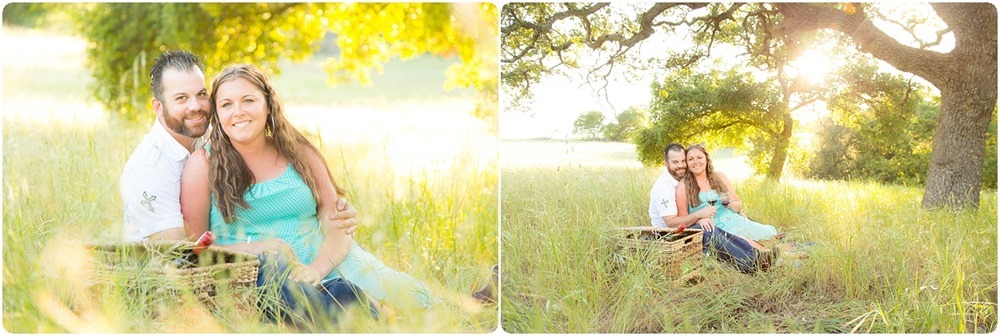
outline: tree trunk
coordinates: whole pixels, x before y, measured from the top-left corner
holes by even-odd
[[[945,54],[903,45],[876,27],[863,10],[847,12],[831,7],[812,4],[782,3],[778,8],[784,16],[784,31],[793,35],[817,29],[833,28],[847,34],[861,49],[903,71],[915,74],[930,82],[941,91],[941,111],[935,133],[922,206],[927,209],[942,206],[960,207],[967,206],[978,207],[982,176],[986,133],[997,101],[997,8],[991,3],[932,3],[931,6],[952,32],[956,40],[954,50]]]
[[[787,152],[792,134],[793,122],[791,115],[788,111],[783,114],[783,126],[782,131],[778,136],[771,160],[765,176],[768,179],[776,181],[780,179],[787,156]],[[787,106],[785,110],[787,111]]]
[[[781,98],[780,113],[782,117],[782,129],[777,138],[770,163],[765,176],[766,179],[776,181],[780,180],[785,162],[787,157],[787,152],[792,132],[793,122],[791,115],[790,103],[792,92],[790,80],[784,76],[784,68],[787,60],[781,59],[775,67],[777,80],[781,89]]]
[[[939,86],[941,93],[941,111],[938,125],[935,131],[930,162],[922,206],[926,208],[933,208],[943,206],[960,207],[967,206],[978,207],[982,180],[985,142],[996,99],[996,77],[994,72],[992,94],[988,93],[990,83],[987,79],[975,80],[968,77],[963,81],[947,86]],[[983,78],[982,74],[973,78]]]

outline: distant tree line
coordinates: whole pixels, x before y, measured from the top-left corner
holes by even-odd
[[[615,120],[605,123],[605,115],[599,111],[591,111],[585,112],[579,115],[573,124],[573,133],[584,136],[587,140],[624,141],[630,141],[636,132],[648,126],[648,112],[643,108],[637,106],[633,106],[620,113],[615,116]]]

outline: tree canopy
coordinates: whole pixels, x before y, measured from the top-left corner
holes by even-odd
[[[610,122],[603,127],[604,139],[612,141],[629,141],[641,130],[648,127],[648,114],[643,108],[636,106],[631,106],[615,116],[615,121]]]
[[[841,85],[846,88],[835,92],[826,100],[831,114],[821,121],[817,136],[817,155],[811,160],[807,175],[827,179],[855,179],[866,178],[886,183],[923,184],[927,171],[933,134],[939,112],[937,100],[924,85],[900,75],[894,75],[878,72],[876,63],[870,61],[854,63],[840,70]],[[995,182],[988,185],[995,187]]]
[[[446,88],[471,87],[479,91],[482,96],[474,114],[483,118],[495,118],[496,85],[496,7],[490,3],[466,4],[422,3],[250,3],[235,4],[213,3],[101,3],[83,5],[77,12],[79,27],[88,41],[88,58],[95,80],[93,89],[96,97],[111,110],[132,119],[147,108],[150,97],[148,81],[148,65],[163,51],[170,49],[184,49],[199,55],[205,63],[208,76],[230,63],[250,62],[270,73],[279,73],[278,62],[282,58],[298,61],[308,58],[318,50],[326,34],[334,34],[339,55],[328,59],[325,64],[331,84],[353,81],[369,85],[371,71],[381,71],[384,64],[394,58],[407,59],[423,54],[457,58],[461,61],[447,70]]]
[[[662,164],[665,144],[672,142],[689,143],[707,141],[716,145],[745,148],[745,140],[755,134],[764,135],[771,139],[776,138],[781,131],[780,119],[775,120],[770,113],[778,102],[775,98],[777,89],[771,83],[755,81],[749,73],[731,70],[726,72],[712,71],[704,73],[677,72],[661,81],[653,83],[651,89],[654,94],[650,109],[654,111],[651,127],[639,131],[636,139],[640,161],[648,165]]]
[[[880,12],[875,5],[850,3],[824,4],[776,3],[696,4],[674,3],[635,4],[585,3],[512,3],[504,6],[501,15],[501,62],[505,91],[517,98],[530,97],[531,85],[543,77],[575,69],[585,72],[587,80],[597,83],[597,94],[604,94],[609,76],[616,67],[635,69],[655,67],[668,73],[693,69],[692,74],[704,73],[718,64],[705,62],[725,44],[743,50],[739,56],[745,66],[768,73],[778,92],[771,96],[778,104],[768,105],[767,113],[780,129],[778,140],[760,144],[772,147],[767,175],[778,177],[791,144],[790,137],[795,123],[789,115],[799,104],[810,100],[810,94],[789,72],[789,63],[803,51],[834,38],[842,39],[859,50],[930,82],[941,92],[940,111],[935,128],[923,203],[924,207],[978,205],[984,159],[984,146],[996,104],[996,8],[988,4],[932,4],[931,8],[942,22],[935,40],[922,40],[915,31],[916,27],[929,22],[928,17],[897,17]],[[665,40],[669,38],[691,46],[658,58],[642,59],[636,50],[647,40]],[[876,20],[895,25],[915,38],[905,44],[890,36],[875,25]],[[639,137],[662,148],[673,135],[661,130]],[[955,47],[948,53],[928,49],[942,42],[944,36],[954,36]],[[734,121],[746,115],[719,109],[716,118]],[[702,114],[699,123],[712,116],[713,106],[694,106],[706,110],[677,112]],[[690,101],[708,102],[710,97],[691,97]],[[654,128],[660,120],[654,107],[653,118]],[[723,65],[715,74],[723,74],[730,69]],[[691,88],[699,83],[688,81]],[[669,117],[684,119],[685,115]],[[753,142],[752,133],[746,137]]]
[[[598,139],[604,124],[605,117],[603,113],[599,111],[591,111],[580,114],[575,120],[573,125],[574,133],[587,136],[587,139],[594,140]]]

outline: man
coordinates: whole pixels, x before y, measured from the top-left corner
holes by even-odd
[[[123,240],[138,241],[146,239],[167,240],[195,239],[186,234],[180,208],[180,176],[189,156],[195,149],[205,145],[201,137],[206,133],[211,102],[206,88],[203,67],[197,57],[185,51],[166,51],[158,57],[150,70],[150,83],[153,96],[152,105],[157,117],[153,127],[127,161],[120,180],[124,211]],[[291,281],[288,268],[296,264],[279,255],[268,257],[266,253],[260,255],[257,285],[278,291],[279,296],[287,311],[305,311],[307,316],[313,311],[310,307],[324,308],[327,314],[334,313],[347,304],[358,300],[359,290],[347,282],[330,284],[323,288],[331,293],[323,293],[309,283]],[[331,223],[351,234],[356,230],[357,214],[343,198],[339,199],[337,208],[338,212],[329,216]],[[292,250],[286,246],[277,250]]]
[[[680,180],[684,177],[687,168],[684,148],[680,144],[671,143],[664,149],[665,165],[667,171],[661,174],[650,191],[649,213],[652,226],[663,228],[669,227],[673,228],[682,225],[688,226],[702,218],[712,218],[718,209],[714,206],[709,206],[683,217],[678,217],[675,192]]]
[[[152,102],[156,117],[153,127],[127,161],[120,180],[121,192],[124,205],[124,225],[122,235],[126,241],[137,241],[145,239],[175,240],[194,239],[185,234],[180,208],[180,176],[189,155],[196,149],[204,145],[202,137],[207,131],[210,103],[202,66],[198,58],[190,53],[179,51],[167,51],[160,56],[150,70]],[[338,212],[330,216],[331,220],[351,234],[356,231],[357,214],[342,197],[338,203]]]
[[[664,164],[667,170],[656,181],[650,191],[649,213],[652,226],[664,228],[675,228],[681,225],[703,230],[703,247],[705,251],[714,253],[718,258],[735,266],[742,272],[749,273],[769,268],[773,260],[773,255],[759,251],[747,241],[735,235],[714,227],[709,219],[714,216],[717,210],[715,206],[710,205],[685,216],[677,216],[678,212],[675,191],[679,182],[684,176],[687,168],[684,147],[677,143],[669,143],[664,150]]]

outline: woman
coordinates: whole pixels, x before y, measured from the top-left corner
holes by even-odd
[[[754,241],[772,238],[777,235],[777,231],[773,226],[760,224],[750,220],[738,214],[742,208],[742,203],[727,177],[721,173],[715,172],[708,154],[703,146],[696,144],[686,149],[687,168],[688,172],[676,189],[676,199],[678,206],[678,216],[685,216],[713,203],[718,207],[716,214],[710,219],[711,225],[738,236],[749,239],[754,246],[758,248],[764,248]]]
[[[233,249],[255,254],[278,253],[292,260],[290,279],[315,285],[325,284],[341,279],[349,281],[377,300],[398,307],[413,304],[426,308],[440,301],[419,280],[387,267],[373,255],[354,243],[350,235],[328,223],[328,215],[334,211],[338,196],[343,194],[334,182],[319,152],[304,136],[288,123],[276,93],[266,76],[252,65],[235,65],[225,68],[212,82],[209,148],[196,151],[189,159],[182,176],[182,210],[187,231],[197,235],[209,229],[216,235],[218,244]]]

